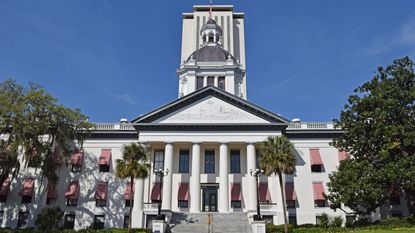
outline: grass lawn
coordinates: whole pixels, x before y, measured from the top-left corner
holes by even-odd
[[[358,231],[355,233],[415,233],[415,228],[411,229],[403,229],[387,230],[364,230]]]

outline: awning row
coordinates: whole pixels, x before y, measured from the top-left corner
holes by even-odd
[[[313,148],[309,150],[310,152],[310,161],[311,165],[323,165],[322,158],[321,160],[320,150],[315,148]],[[348,156],[346,151],[338,151],[338,157],[339,161],[342,161],[346,159],[347,157]]]
[[[76,149],[78,150],[75,150],[71,157],[71,160],[68,162],[72,165],[82,165],[84,158],[84,151],[80,149]],[[101,152],[100,156],[98,160],[98,164],[101,165],[110,165],[111,157],[111,149],[102,149]]]

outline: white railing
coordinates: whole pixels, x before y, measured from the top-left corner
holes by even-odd
[[[309,130],[316,129],[335,129],[334,124],[331,122],[302,122],[300,123],[290,123],[288,127],[287,128],[288,130],[311,129]]]
[[[125,123],[121,124],[107,123],[95,123],[96,125],[96,130],[130,130],[134,130],[134,128],[131,124]]]
[[[147,211],[151,211],[158,210],[158,203],[143,203],[143,209]]]

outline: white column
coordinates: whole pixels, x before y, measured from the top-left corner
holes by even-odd
[[[173,164],[173,143],[171,142],[166,142],[165,148],[164,169],[168,169],[168,173],[164,176],[163,182],[162,193],[162,209],[167,210],[171,210],[172,192],[172,184]]]
[[[135,179],[134,184],[134,199],[132,217],[132,227],[136,228],[140,228],[144,227],[144,216],[143,211],[144,183],[144,179]]]
[[[223,142],[221,143],[220,144],[220,152],[219,157],[220,155],[219,168],[219,202],[220,200],[219,208],[219,212],[225,212],[225,213],[229,212],[229,190],[228,175],[229,171],[228,156],[228,148],[227,143]]]
[[[248,200],[247,206],[249,211],[255,211],[256,209],[257,197],[257,193],[256,178],[250,174],[250,170],[252,169],[253,173],[256,169],[256,161],[255,148],[255,144],[251,142],[247,143],[247,165],[248,185],[249,189],[248,198],[244,200]]]
[[[214,76],[214,86],[217,87],[218,87],[218,76]]]
[[[192,148],[192,168],[190,180],[190,207],[189,212],[194,213],[200,212],[201,207],[200,202],[200,168],[201,154],[200,143],[194,142]]]

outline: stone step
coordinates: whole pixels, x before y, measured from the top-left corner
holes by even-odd
[[[253,233],[250,225],[246,214],[242,213],[212,213],[212,233]],[[189,233],[208,232],[208,213],[173,213],[170,222],[170,228],[172,233]]]

